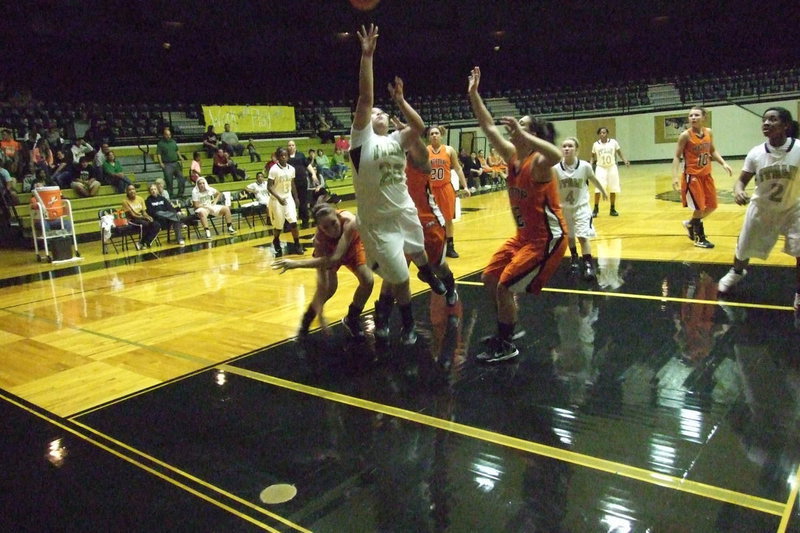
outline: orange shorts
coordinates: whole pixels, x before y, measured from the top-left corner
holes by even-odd
[[[428,257],[429,261],[432,266],[438,266],[444,261],[446,236],[445,229],[438,221],[433,220],[423,224],[424,244],[426,253]]]
[[[351,243],[338,265],[333,267],[333,271],[337,271],[340,266],[346,266],[351,272],[355,272],[358,267],[366,264],[366,255],[363,243],[360,238],[356,238]],[[335,244],[327,240],[322,242],[315,239],[314,246],[313,257],[327,257],[332,255],[335,250]]]
[[[498,278],[500,283],[511,291],[516,293],[527,292],[534,294],[538,294],[559,266],[567,248],[567,239],[565,235],[551,240],[543,239],[531,242],[525,241],[515,236],[506,241],[492,257],[488,265],[483,272],[485,276]]]
[[[431,187],[434,198],[446,222],[454,219],[455,215],[455,199],[456,197],[455,190],[450,183],[440,187]]]
[[[701,176],[697,176],[685,174],[681,184],[681,193],[682,205],[696,210],[715,209],[717,206],[717,195],[714,181],[711,175]]]

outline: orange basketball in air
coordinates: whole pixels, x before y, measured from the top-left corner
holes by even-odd
[[[362,11],[370,11],[376,7],[380,0],[349,0],[351,5],[356,9]]]

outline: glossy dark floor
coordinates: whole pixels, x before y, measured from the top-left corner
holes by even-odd
[[[494,333],[495,321],[475,276],[459,284],[460,304],[450,310],[439,297],[424,292],[413,300],[421,337],[415,347],[400,347],[395,334],[388,347],[350,341],[338,326],[328,335],[316,332],[302,342],[289,341],[65,421],[4,399],[0,409],[6,427],[2,445],[9,462],[0,481],[4,530],[137,531],[218,531],[255,530],[343,532],[512,531],[526,532],[639,531],[800,531],[797,490],[800,461],[800,339],[791,310],[792,269],[757,267],[731,305],[717,305],[716,283],[726,267],[622,261],[603,265],[598,294],[561,272],[540,297],[521,297],[519,358],[485,367],[474,362],[482,337]],[[286,503],[266,505],[258,499],[263,488],[280,483],[295,485],[298,495]],[[69,452],[62,458],[47,447],[55,440]]]

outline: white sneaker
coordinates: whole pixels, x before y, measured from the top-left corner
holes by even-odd
[[[747,274],[747,270],[745,268],[741,274],[736,273],[732,267],[718,282],[718,288],[719,292],[724,293],[728,292],[732,288],[740,282]]]
[[[212,235],[211,234],[210,229],[205,229],[205,238],[208,239],[212,239]]]
[[[228,232],[231,234],[235,234],[237,230],[235,229],[233,225],[229,225],[228,228]]]

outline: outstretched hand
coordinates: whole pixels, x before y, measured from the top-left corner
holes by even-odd
[[[396,102],[400,101],[404,99],[404,91],[403,93],[404,85],[403,81],[399,76],[395,76],[393,84],[389,83],[387,87],[391,98]]]
[[[513,143],[516,141],[520,141],[523,136],[523,130],[516,118],[509,116],[504,116],[499,119],[500,123],[505,126],[509,136],[509,140]]]
[[[288,270],[295,267],[295,261],[288,259],[276,259],[272,264],[272,270],[281,270],[280,274],[282,274]]]
[[[362,25],[361,29],[356,33],[361,44],[362,55],[369,56],[373,55],[376,48],[378,35],[378,26],[370,23],[369,29]]]
[[[469,80],[468,87],[468,93],[477,93],[480,81],[481,74],[479,67],[475,66],[471,71],[468,80]]]
[[[401,131],[407,127],[407,124],[406,124],[399,120],[396,116],[391,116],[390,119],[393,125],[397,131]]]

